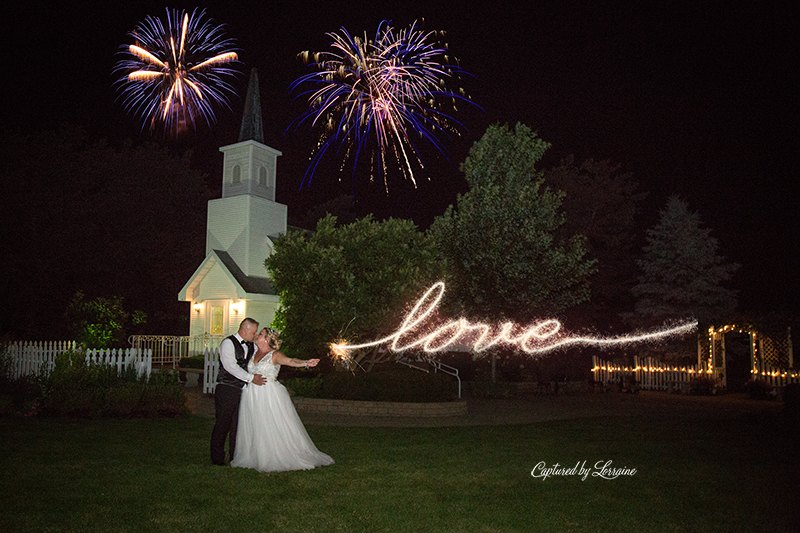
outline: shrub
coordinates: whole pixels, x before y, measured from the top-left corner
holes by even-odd
[[[0,387],[3,387],[12,380],[13,370],[13,363],[10,356],[9,356],[4,352],[4,348],[0,342]]]
[[[84,386],[80,387],[58,386],[50,389],[44,396],[42,406],[42,414],[53,416],[65,416],[79,418],[93,418],[99,415],[106,400],[106,391],[98,388]]]
[[[718,382],[715,378],[704,376],[693,378],[690,382],[690,394],[695,395],[711,395],[715,393]]]
[[[123,371],[117,371],[116,367],[102,364],[86,363],[84,354],[78,350],[61,354],[56,357],[53,369],[48,376],[38,378],[40,386],[41,413],[46,415],[88,418],[109,417],[177,416],[188,413],[184,388],[178,380],[177,373],[171,371],[159,372],[155,371],[149,376],[139,376],[134,368],[130,367]]]
[[[198,356],[184,357],[180,358],[178,366],[182,368],[203,369],[204,365],[205,355],[196,355]]]
[[[42,396],[42,387],[40,375],[27,375],[14,379],[10,379],[5,386],[10,396],[10,406],[14,412],[23,412],[26,414],[30,414],[34,404],[40,404]]]
[[[137,383],[124,383],[108,390],[106,397],[105,409],[103,414],[107,416],[118,417],[128,417],[135,416],[139,411],[142,401],[142,387]]]
[[[170,371],[152,372],[149,380],[145,383],[142,398],[144,409],[142,414],[150,416],[166,416],[173,417],[188,414],[189,410],[186,404],[185,388],[178,379],[177,373]]]
[[[13,398],[11,391],[13,380],[12,376],[13,368],[11,358],[5,352],[5,347],[0,339],[0,414],[9,414],[14,411]]]
[[[745,390],[751,399],[762,400],[767,400],[774,399],[775,396],[773,387],[765,381],[761,380],[750,380],[745,385]]]

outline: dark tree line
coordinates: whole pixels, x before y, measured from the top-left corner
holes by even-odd
[[[651,229],[644,252],[634,244],[644,231],[635,224],[643,195],[633,178],[607,162],[563,160],[557,167],[541,170],[537,166],[548,145],[523,125],[490,127],[462,166],[470,190],[436,220],[423,242],[435,242],[440,258],[445,260],[448,285],[446,311],[478,319],[511,319],[521,322],[556,312],[569,318],[573,327],[592,325],[601,330],[620,324],[620,312],[635,324],[694,315],[710,319],[735,307],[735,296],[721,287],[733,271],[716,253],[716,243],[695,215],[671,200],[658,228]],[[148,317],[139,329],[151,333],[186,334],[187,305],[177,302],[177,293],[203,258],[207,202],[211,195],[203,174],[191,168],[189,154],[176,154],[152,144],[113,145],[91,138],[82,129],[65,128],[32,134],[4,133],[0,163],[4,200],[0,215],[4,236],[0,245],[0,298],[6,312],[2,330],[27,339],[60,338],[68,334],[65,312],[79,290],[89,302],[97,298],[119,298],[129,316]],[[397,253],[377,253],[368,239],[354,248],[352,260],[337,262],[337,274],[348,283],[330,282],[340,292],[368,273],[396,281],[397,265],[406,260],[419,265],[416,288],[440,275],[438,258],[398,258]],[[342,230],[345,240],[373,232],[373,245],[394,235],[395,227],[377,228],[378,222],[364,221]],[[353,309],[334,320],[336,332],[357,315],[362,327],[376,311]],[[394,222],[406,239],[421,239],[414,227]],[[341,253],[334,228],[325,226],[331,250]],[[290,243],[276,243],[276,250],[304,249],[296,235]],[[669,269],[692,274],[672,279]],[[666,308],[659,297],[680,303]],[[708,294],[719,294],[725,301],[709,299]],[[292,291],[289,283],[279,291]],[[367,341],[366,329],[358,336]]]
[[[498,323],[509,319],[521,324],[539,318],[566,317],[569,329],[590,328],[605,332],[634,325],[647,328],[693,316],[708,319],[729,314],[736,301],[731,292],[721,286],[735,269],[716,254],[716,243],[688,209],[676,210],[672,199],[658,227],[650,230],[644,251],[637,246],[637,214],[644,196],[632,176],[607,162],[588,160],[578,164],[569,156],[557,166],[543,171],[536,167],[549,145],[523,124],[515,127],[493,126],[475,143],[462,167],[470,189],[437,218],[427,233],[443,263],[446,288],[442,309],[447,316]],[[358,253],[358,261],[337,261],[335,269],[328,263],[357,241],[348,235],[356,225],[336,228],[329,223],[318,228],[331,245],[316,250],[316,259],[307,253],[321,238],[317,235],[308,240],[299,235],[279,239],[268,263],[281,296],[287,336],[305,342],[320,335],[311,325],[325,323],[325,317],[337,315],[336,328],[352,319],[364,324],[385,324],[393,309],[371,309],[365,305],[351,305],[342,313],[318,312],[332,304],[311,288],[335,272],[338,280],[323,286],[346,290],[332,299],[341,303],[348,301],[345,295],[358,293],[379,294],[390,287],[369,282],[376,271],[390,278],[402,261],[386,253],[372,254],[367,261]],[[414,263],[420,278],[429,280],[441,264],[430,257]],[[383,241],[376,225],[369,241],[377,248]],[[371,340],[370,332],[362,329],[359,341]],[[406,290],[405,298],[416,297]]]
[[[142,311],[148,318],[145,327],[148,332],[186,334],[186,304],[177,303],[177,294],[204,256],[206,206],[210,194],[203,174],[190,168],[188,155],[175,155],[151,143],[113,146],[104,141],[91,139],[85,131],[70,126],[32,134],[6,133],[3,137],[0,170],[4,200],[0,215],[4,235],[0,249],[0,297],[6,316],[2,329],[18,337],[29,339],[61,338],[68,333],[64,314],[76,293],[81,290],[87,299],[120,297],[127,312]]]
[[[619,167],[607,161],[586,160],[580,163],[576,162],[573,156],[568,156],[556,166],[544,170],[545,184],[565,193],[562,206],[566,221],[559,231],[563,235],[582,235],[586,237],[588,256],[597,261],[597,268],[591,279],[591,292],[589,301],[579,305],[569,311],[570,318],[576,325],[596,327],[605,330],[622,326],[619,311],[632,308],[634,301],[631,289],[635,283],[638,272],[636,262],[639,252],[636,248],[637,238],[637,217],[646,194],[640,190],[631,172],[621,172]]]

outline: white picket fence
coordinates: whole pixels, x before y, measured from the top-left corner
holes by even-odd
[[[16,342],[9,345],[3,353],[10,358],[12,366],[12,376],[16,378],[26,375],[40,373],[49,373],[53,368],[56,356],[65,352],[77,350],[75,341],[39,341],[35,342]],[[122,371],[132,366],[139,376],[145,375],[149,377],[152,369],[152,350],[130,349],[85,349],[87,363],[112,365],[116,367],[118,371]]]
[[[639,389],[648,390],[659,390],[688,392],[692,380],[701,377],[715,377],[712,370],[701,368],[697,365],[677,367],[662,363],[650,357],[644,358],[634,357],[634,366],[619,366],[593,355],[593,366],[592,370],[595,382],[599,382],[605,385],[616,383],[630,375],[634,375]],[[790,383],[800,383],[800,376],[797,371],[791,372],[778,369],[759,361],[751,372],[753,378],[766,381],[775,387],[782,387]]]
[[[668,391],[679,390],[683,392],[689,392],[689,387],[692,380],[704,376],[711,376],[710,372],[705,371],[696,365],[679,367],[662,363],[650,357],[642,358],[635,356],[633,366],[619,366],[593,355],[593,366],[592,370],[595,382],[599,382],[605,385],[617,383],[622,379],[623,383],[627,377],[633,374],[637,383],[638,388],[644,390],[663,390]]]
[[[754,379],[765,381],[774,387],[783,387],[791,383],[800,383],[800,374],[797,370],[789,371],[781,369],[765,364],[761,361],[754,363],[754,367],[751,371]]]
[[[219,346],[215,348],[207,348],[204,352],[204,364],[203,387],[203,393],[208,394],[214,393],[219,370]]]

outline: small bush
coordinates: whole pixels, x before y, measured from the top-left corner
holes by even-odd
[[[693,378],[690,382],[690,394],[695,395],[711,395],[715,393],[718,382],[715,378],[704,376]]]
[[[78,418],[94,418],[100,415],[106,400],[106,391],[100,388],[83,386],[78,387],[60,386],[49,389],[45,394],[42,401],[42,414],[53,416],[64,416]]]
[[[751,399],[760,400],[770,400],[775,398],[774,389],[770,384],[762,380],[750,380],[745,385],[745,390]]]
[[[42,385],[41,378],[36,375],[26,375],[19,378],[9,380],[6,384],[6,390],[10,397],[10,407],[15,412],[23,412],[30,415],[33,404],[40,404],[42,396]]]
[[[111,365],[86,364],[85,354],[79,351],[61,353],[55,358],[53,370],[47,375],[25,376],[12,382],[9,387],[13,412],[25,415],[42,415],[86,418],[109,417],[124,417],[176,416],[188,413],[184,388],[178,380],[175,372],[153,372],[150,377],[138,375],[135,369],[131,367],[121,372]]]
[[[204,367],[204,355],[197,355],[199,356],[184,357],[180,358],[178,366],[182,368],[201,369],[205,368]]]
[[[170,372],[155,372],[151,374],[150,378],[145,385],[142,397],[142,402],[144,409],[142,414],[146,416],[166,416],[173,417],[188,414],[189,410],[186,404],[185,388],[178,379],[177,373],[169,371]]]
[[[130,417],[135,416],[139,412],[142,401],[142,387],[137,383],[124,383],[108,390],[106,397],[106,406],[103,414],[107,416],[118,417]]]
[[[5,353],[3,344],[0,341],[0,388],[3,387],[12,380],[13,370],[13,363],[10,356]]]

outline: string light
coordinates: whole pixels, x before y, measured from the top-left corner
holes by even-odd
[[[591,370],[595,374],[599,372],[632,372],[648,374],[655,374],[669,372],[677,372],[685,375],[687,379],[694,375],[700,376],[707,375],[715,376],[720,371],[720,367],[714,367],[714,345],[726,333],[738,333],[750,335],[752,361],[750,373],[753,379],[762,379],[777,387],[800,381],[800,373],[792,369],[788,370],[769,366],[764,360],[757,342],[760,334],[750,325],[729,324],[718,328],[708,327],[708,339],[711,349],[707,357],[699,359],[697,367],[670,367],[669,365],[644,367],[637,366],[632,369],[628,367],[615,366],[599,359]]]

